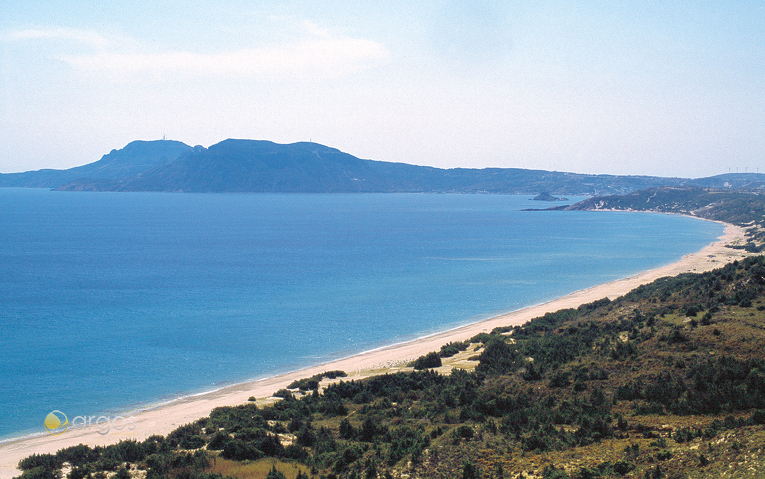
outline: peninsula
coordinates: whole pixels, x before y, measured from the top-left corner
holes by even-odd
[[[283,144],[260,140],[228,139],[206,148],[169,140],[135,141],[119,150],[113,150],[97,161],[66,170],[42,170],[0,175],[0,187],[35,187],[71,191],[150,191],[207,193],[211,192],[330,193],[483,193],[536,195],[543,191],[553,195],[599,196],[614,194],[624,194],[659,186],[692,186],[708,188],[757,188],[765,184],[765,174],[730,174],[697,179],[638,176],[596,175],[512,168],[493,168],[475,169],[463,168],[443,169],[409,164],[360,159],[337,149],[311,142]]]

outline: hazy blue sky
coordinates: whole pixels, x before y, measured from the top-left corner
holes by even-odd
[[[3,0],[0,10],[0,173],[86,164],[135,139],[173,139],[205,147],[227,138],[266,139],[282,143],[313,140],[363,158],[445,167],[515,167],[577,172],[698,177],[765,167],[765,1],[696,2],[652,1],[473,1],[305,2],[137,0],[122,2]]]

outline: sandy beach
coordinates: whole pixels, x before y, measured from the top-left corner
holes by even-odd
[[[354,356],[284,374],[276,377],[235,385],[210,392],[184,398],[148,409],[124,414],[129,420],[115,420],[108,432],[95,426],[72,428],[57,436],[47,434],[0,443],[0,479],[9,479],[21,473],[16,467],[20,459],[36,453],[54,453],[60,449],[79,444],[92,446],[111,444],[126,439],[142,440],[154,434],[165,435],[177,427],[208,415],[216,407],[247,403],[250,397],[265,399],[294,380],[329,370],[344,370],[348,375],[347,379],[357,379],[399,369],[410,360],[434,350],[451,341],[462,341],[481,332],[488,332],[499,326],[518,325],[549,312],[572,307],[606,297],[613,299],[624,294],[638,286],[666,276],[673,276],[687,272],[703,272],[720,267],[729,262],[747,256],[743,250],[727,248],[726,245],[745,244],[743,228],[727,225],[724,235],[698,252],[687,255],[678,262],[629,277],[576,292],[543,304],[533,306],[416,340],[362,353]],[[44,432],[42,421],[40,417],[40,430]]]

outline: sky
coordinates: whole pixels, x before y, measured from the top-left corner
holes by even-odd
[[[52,168],[61,169],[90,163],[134,140],[170,139],[207,147],[230,137],[284,142],[313,141],[367,159],[451,168],[509,167],[597,174],[673,176],[695,178],[731,172],[765,172],[765,1],[487,1],[338,1],[134,0],[123,2],[4,0],[0,5],[0,173]]]

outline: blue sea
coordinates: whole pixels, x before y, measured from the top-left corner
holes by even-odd
[[[58,409],[70,416],[115,413],[230,384],[264,377],[454,327],[673,262],[711,242],[724,231],[720,224],[669,215],[609,212],[528,212],[521,209],[550,206],[531,201],[529,196],[392,194],[236,194],[82,193],[0,188],[0,399],[0,438],[40,432],[47,413]]]

